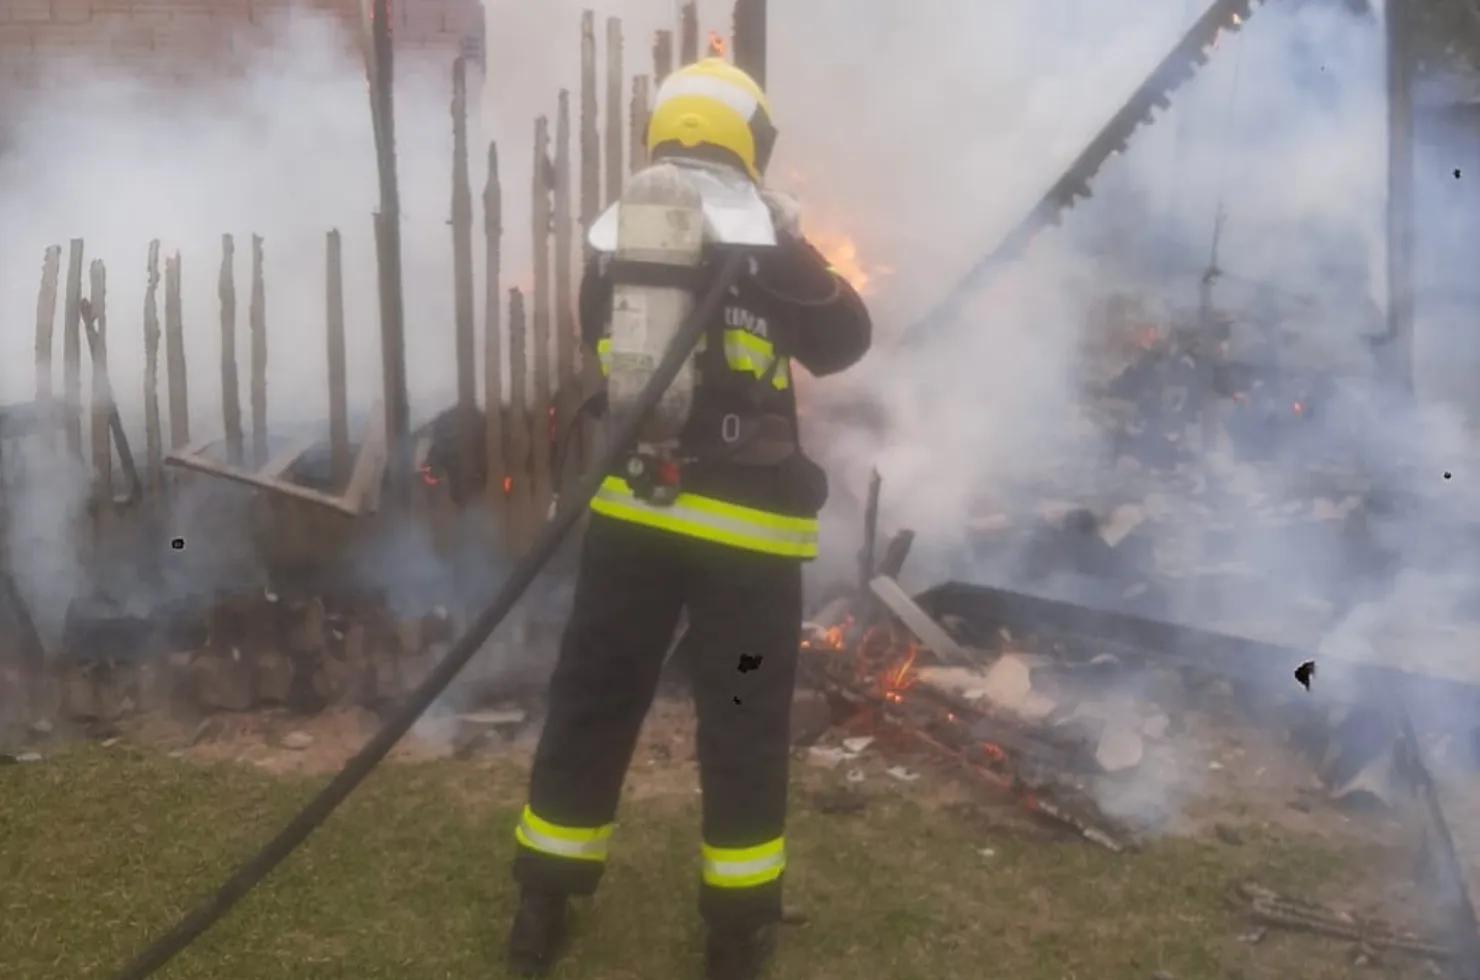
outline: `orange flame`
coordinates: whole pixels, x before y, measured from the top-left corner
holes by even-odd
[[[870,285],[878,276],[891,274],[892,270],[885,266],[871,266],[866,264],[861,257],[855,240],[846,234],[813,228],[805,230],[806,237],[823,255],[837,273],[862,295],[870,294]]]
[[[504,476],[502,483],[502,489],[505,494],[511,493],[513,488],[513,481],[511,476]]]
[[[708,52],[709,56],[722,58],[726,56],[726,43],[723,37],[717,32],[711,30],[708,34]]]

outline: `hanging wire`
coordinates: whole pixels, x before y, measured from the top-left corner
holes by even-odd
[[[1224,148],[1219,170],[1219,177],[1215,185],[1217,192],[1207,274],[1211,277],[1218,275],[1217,261],[1219,244],[1227,216],[1226,209],[1227,188],[1231,163],[1233,142],[1232,134],[1246,37],[1241,31],[1236,39],[1232,75],[1228,93],[1223,126]]]

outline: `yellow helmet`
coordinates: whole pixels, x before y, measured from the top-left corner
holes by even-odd
[[[776,137],[766,96],[761,88],[749,75],[719,57],[710,57],[679,69],[667,77],[657,91],[648,126],[646,143],[650,154],[656,154],[660,147],[672,152],[681,149],[697,156],[716,153],[737,163],[759,184],[768,164]]]

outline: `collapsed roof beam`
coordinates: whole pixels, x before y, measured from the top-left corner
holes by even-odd
[[[1209,61],[1210,53],[1222,32],[1236,32],[1263,0],[1214,0],[1208,10],[1198,19],[1027,214],[1008,232],[995,249],[975,263],[960,281],[904,335],[904,343],[912,347],[925,343],[957,318],[971,297],[987,286],[1004,267],[1019,258],[1042,230],[1058,225],[1065,213],[1081,200],[1091,197],[1090,183],[1108,159],[1126,149],[1131,138],[1141,126],[1152,121],[1153,112],[1169,108],[1171,95]]]

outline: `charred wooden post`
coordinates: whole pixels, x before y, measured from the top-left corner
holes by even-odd
[[[673,72],[674,46],[674,36],[672,30],[658,30],[655,35],[652,54],[654,69],[654,85],[655,89]]]
[[[90,295],[85,307],[85,317],[92,360],[92,380],[90,426],[92,463],[94,474],[96,500],[100,517],[113,502],[112,465],[110,430],[110,415],[112,408],[112,394],[108,382],[106,351],[106,269],[101,259],[92,261],[90,268]]]
[[[229,233],[222,236],[222,259],[218,287],[220,306],[220,359],[222,390],[222,409],[228,460],[233,465],[240,465],[244,457],[244,436],[242,423],[236,350],[236,316],[237,300],[234,281],[234,239]]]
[[[864,521],[864,538],[859,558],[859,591],[867,590],[876,573],[876,558],[875,554],[878,528],[878,514],[881,486],[881,477],[877,470],[873,470],[869,482],[866,501]]]
[[[400,209],[394,126],[394,71],[390,19],[390,0],[372,0],[371,33],[370,86],[380,188],[380,202],[375,221],[381,309],[381,337],[384,391],[385,429],[390,467],[388,483],[393,504],[399,508],[409,501],[409,467],[405,465],[409,442],[409,406],[405,365],[404,308],[401,256]]]
[[[633,80],[633,91],[629,121],[630,162],[629,171],[634,174],[646,167],[649,162],[645,139],[649,115],[649,81],[647,75],[636,75]]]
[[[535,123],[532,209],[533,295],[531,299],[532,368],[533,372],[530,436],[532,441],[530,460],[532,467],[531,504],[534,509],[529,519],[536,524],[541,519],[550,501],[551,487],[549,468],[550,447],[547,431],[552,402],[551,393],[551,331],[550,236],[552,220],[551,203],[553,164],[551,160],[548,118],[541,116]]]
[[[606,101],[605,133],[606,201],[609,206],[620,198],[624,186],[623,147],[623,92],[624,86],[622,25],[620,19],[614,17],[607,20]]]
[[[70,243],[69,259],[64,308],[63,337],[63,392],[66,448],[69,454],[80,460],[82,453],[81,399],[81,313],[84,243],[82,239],[73,239]]]
[[[516,553],[522,553],[529,539],[529,523],[532,518],[529,456],[531,432],[528,387],[529,368],[526,350],[526,316],[524,296],[518,288],[512,288],[509,296],[510,430],[507,447],[508,473],[505,484],[507,493],[510,534]]]
[[[572,237],[573,228],[571,174],[571,133],[569,93],[562,89],[559,94],[555,146],[554,177],[554,309],[556,341],[556,373],[557,411],[554,420],[556,433],[566,432],[582,401],[581,384],[577,363],[578,330],[576,320],[572,264],[574,252]],[[566,473],[573,460],[568,448],[564,460],[560,461],[562,469],[551,473],[552,487],[563,488]]]
[[[763,90],[766,84],[767,25],[767,0],[735,0],[732,29],[734,64],[753,78]]]
[[[350,474],[350,460],[344,306],[344,293],[342,263],[342,246],[340,232],[336,229],[328,232],[326,238],[326,277],[327,349],[331,478],[336,487],[342,487]]]
[[[251,274],[252,278],[249,305],[249,325],[251,345],[251,391],[250,396],[252,420],[252,458],[254,467],[262,467],[267,462],[268,454],[266,375],[268,351],[265,312],[265,286],[263,240],[259,235],[252,235]]]
[[[488,171],[483,196],[485,247],[485,343],[484,357],[486,418],[485,422],[486,496],[496,517],[506,519],[507,496],[504,482],[509,470],[506,462],[503,399],[503,349],[501,273],[502,204],[496,143],[489,142],[487,165]]]
[[[41,282],[38,297],[35,342],[36,400],[45,411],[50,409],[53,395],[52,366],[61,248],[57,246],[49,246],[44,254]]]
[[[690,0],[682,5],[680,16],[680,64],[686,66],[697,62],[700,57],[699,21],[696,1]]]
[[[170,445],[172,449],[183,449],[190,441],[187,381],[181,294],[181,257],[178,252],[166,259],[165,278],[165,323],[166,363],[170,425]]]
[[[597,123],[597,83],[595,23],[594,11],[586,10],[582,16],[581,75],[579,148],[580,160],[580,214],[584,247],[585,241],[584,233],[589,231],[599,214],[601,207],[601,176],[600,161],[601,149]]]
[[[1414,307],[1413,265],[1414,236],[1413,85],[1412,19],[1411,4],[1402,0],[1392,0],[1384,6],[1387,58],[1387,141],[1388,163],[1386,229],[1387,333],[1379,341],[1379,355],[1390,381],[1405,390],[1413,390],[1413,339]]]
[[[468,122],[466,60],[460,56],[454,61],[452,111],[453,133],[452,215],[458,407],[460,471],[465,474],[476,473],[480,453],[477,412],[476,354],[472,234],[473,224],[471,183],[468,156]]]
[[[147,279],[143,314],[145,361],[144,384],[144,404],[146,439],[146,463],[148,487],[157,493],[163,485],[163,444],[158,393],[158,360],[160,337],[157,292],[160,279],[159,266],[160,241],[150,241],[147,260]]]

